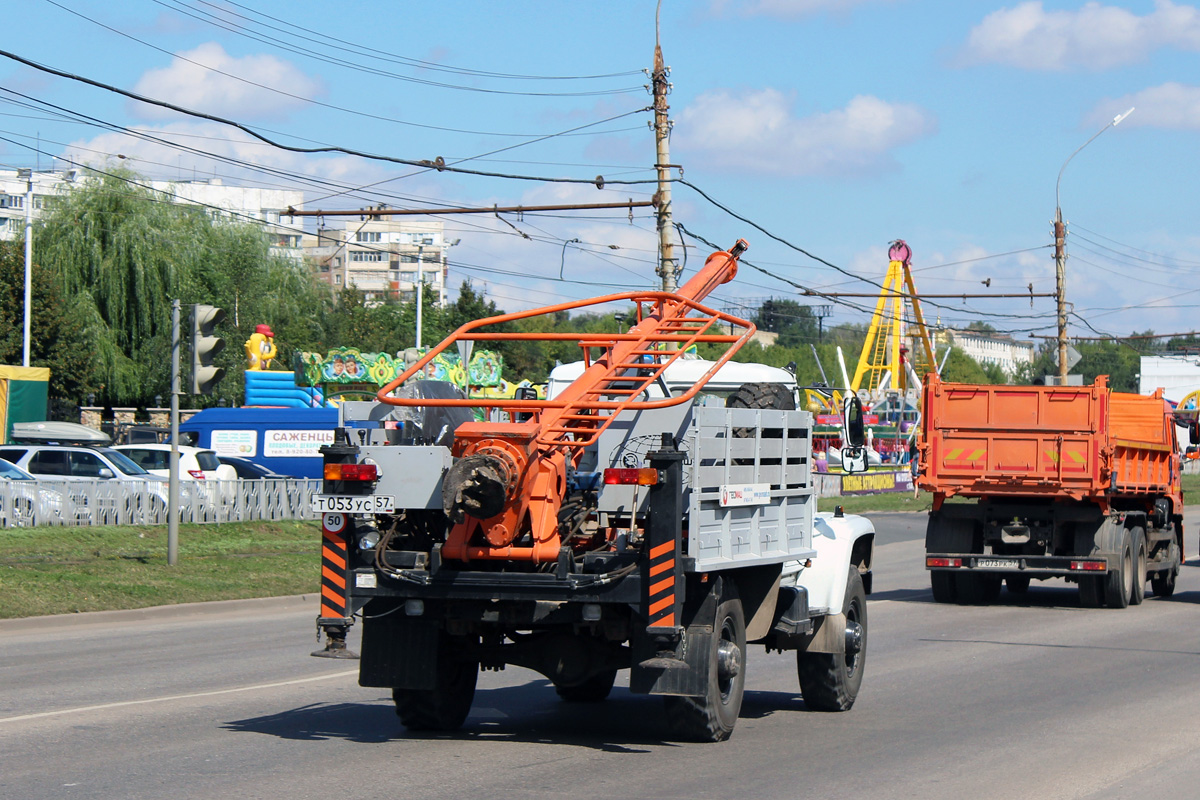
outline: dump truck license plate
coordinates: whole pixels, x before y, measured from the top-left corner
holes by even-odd
[[[354,514],[369,514],[392,513],[395,509],[395,497],[390,495],[348,496],[316,495],[312,499],[312,510],[317,513],[338,512]]]
[[[1014,560],[1000,559],[975,559],[975,568],[1010,569],[1019,569],[1019,562]]]

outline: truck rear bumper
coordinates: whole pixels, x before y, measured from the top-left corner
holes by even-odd
[[[1101,574],[1118,567],[1116,555],[1105,556],[1101,555],[1083,557],[1065,556],[1042,556],[1024,555],[1020,556],[949,553],[927,553],[926,558],[926,568],[932,571],[995,573],[1007,575],[1028,575],[1032,577],[1094,575]]]

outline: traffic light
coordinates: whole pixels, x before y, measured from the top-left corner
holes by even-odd
[[[225,343],[222,338],[212,335],[216,327],[225,317],[225,311],[220,308],[203,304],[195,304],[193,308],[192,323],[192,394],[212,394],[217,383],[225,376],[225,369],[213,366],[214,357],[224,349]]]

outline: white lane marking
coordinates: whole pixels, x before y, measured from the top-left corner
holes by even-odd
[[[286,681],[179,695],[118,702],[28,714],[0,719],[1,724],[60,715],[74,714],[121,707],[190,699],[281,687],[350,676],[358,674],[358,669],[347,671]]]

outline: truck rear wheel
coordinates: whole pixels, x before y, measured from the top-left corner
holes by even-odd
[[[1109,571],[1104,579],[1104,597],[1105,603],[1109,608],[1116,609],[1126,608],[1129,604],[1133,593],[1134,577],[1134,561],[1132,539],[1130,531],[1126,528],[1122,533],[1118,550],[1119,556],[1117,569]]]
[[[664,696],[664,702],[668,724],[676,735],[689,741],[718,742],[729,738],[739,715],[744,693],[746,633],[742,603],[736,596],[724,598],[718,607],[710,647],[708,688],[705,695],[696,697],[680,696]]]
[[[412,731],[451,731],[460,729],[469,714],[475,692],[479,670],[477,662],[453,660],[449,653],[450,648],[444,642],[440,649],[434,687],[430,689],[415,689],[393,688],[393,698],[397,714],[405,728]]]
[[[930,571],[930,579],[932,591],[935,602],[947,604],[957,602],[957,596],[955,574],[947,571]]]
[[[593,703],[602,701],[607,698],[613,687],[616,676],[616,670],[607,670],[590,677],[582,683],[570,686],[560,685],[555,686],[558,696],[566,702],[579,703]]]
[[[964,605],[986,605],[996,601],[999,595],[1002,581],[1001,576],[993,574],[981,573],[961,572],[955,574],[956,582],[957,603]]]
[[[1084,608],[1098,608],[1103,605],[1104,589],[1104,578],[1092,576],[1080,576],[1079,583],[1080,605]]]
[[[1145,594],[1145,584],[1147,576],[1147,558],[1146,541],[1144,531],[1141,527],[1132,529],[1132,547],[1133,557],[1132,590],[1130,596],[1130,605],[1138,605],[1143,602]]]
[[[845,653],[819,653],[797,652],[797,671],[802,694],[806,707],[814,711],[833,712],[847,711],[853,706],[861,685],[865,662],[867,638],[867,611],[865,590],[857,566],[851,564],[843,607],[846,618]]]

